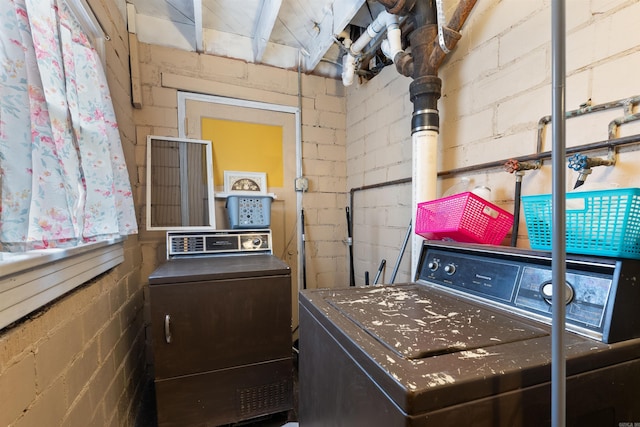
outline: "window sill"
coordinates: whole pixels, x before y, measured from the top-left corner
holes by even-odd
[[[0,253],[0,330],[95,277],[123,262],[124,258],[123,242],[125,237],[71,248],[38,250],[20,254]]]

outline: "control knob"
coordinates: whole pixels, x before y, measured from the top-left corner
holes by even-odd
[[[449,264],[444,267],[445,274],[452,275],[456,272],[456,266],[453,264]]]
[[[542,284],[540,288],[540,292],[547,303],[552,304],[553,290],[553,284],[551,281],[547,281]],[[572,286],[567,282],[565,284],[565,304],[569,304],[572,300],[574,296],[574,291]]]
[[[429,270],[434,271],[436,271],[439,267],[439,265],[437,261],[433,260],[434,261],[430,261],[427,266]]]
[[[262,246],[263,240],[258,236],[250,237],[252,236],[246,236],[248,237],[242,239],[242,248],[246,250],[249,250],[258,249]]]

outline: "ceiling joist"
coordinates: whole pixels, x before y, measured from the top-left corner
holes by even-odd
[[[203,21],[202,0],[193,0],[194,21],[195,31],[195,43],[196,51],[200,53],[204,53],[203,28]]]
[[[125,0],[135,6],[135,19],[129,19],[140,42],[232,58],[255,63],[290,69],[297,65],[303,68],[305,72],[334,77],[340,74],[341,67],[340,63],[344,48],[336,43],[336,37],[349,25],[366,27],[374,14],[371,10],[381,3],[371,0],[149,0]]]
[[[252,41],[254,58],[254,62],[260,62],[265,51],[279,13],[282,2],[282,0],[263,0],[261,9],[259,13],[253,39]]]
[[[328,13],[323,21],[319,23],[319,32],[315,41],[308,46],[309,55],[306,60],[306,70],[313,70],[318,64],[322,60],[323,56],[334,42],[335,36],[344,30],[365,2],[365,0],[341,0],[333,2],[332,9],[332,13]]]

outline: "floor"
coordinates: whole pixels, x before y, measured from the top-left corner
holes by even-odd
[[[243,423],[232,424],[227,427],[289,427],[298,426],[298,422],[290,421],[288,419],[288,413],[281,414],[277,414],[267,417],[261,418]]]

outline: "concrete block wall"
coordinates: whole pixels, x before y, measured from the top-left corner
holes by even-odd
[[[41,425],[62,426],[134,426],[145,384],[144,330],[143,323],[143,293],[139,283],[135,261],[139,259],[137,247],[129,247],[124,254],[128,261],[82,286],[35,315],[3,331],[0,340],[0,425],[29,427]]]
[[[484,2],[475,9],[463,31],[463,40],[440,72],[443,82],[443,96],[441,102],[441,171],[460,167],[536,153],[538,120],[551,113],[551,52],[551,16],[550,1],[526,1],[516,6],[510,2]],[[640,80],[630,74],[640,67],[640,36],[630,33],[624,38],[620,38],[619,27],[640,17],[640,5],[633,1],[567,1],[566,110],[573,110],[588,102],[596,105],[640,95]],[[622,108],[567,119],[567,148],[607,140],[608,122],[626,114]],[[632,169],[640,157],[638,145],[620,148],[617,166],[594,168],[586,183],[597,188],[613,185],[639,187],[640,181]],[[490,186],[495,203],[511,211],[513,207],[514,178],[500,170],[483,170],[467,175],[473,185]],[[541,170],[526,173],[523,183],[523,195],[551,193],[551,161],[546,159]],[[619,137],[640,133],[640,123],[636,122],[619,127]],[[519,246],[528,247],[525,221],[522,215],[519,230]],[[551,151],[551,127],[547,125],[543,137],[542,151]],[[568,169],[566,189],[571,191],[578,174]],[[461,180],[461,175],[442,182],[443,190]],[[607,150],[585,153],[591,156],[607,157]]]
[[[145,280],[166,258],[165,232],[145,230],[146,152],[146,135],[178,136],[177,92],[181,91],[296,107],[302,104],[302,157],[303,173],[309,180],[309,191],[303,193],[303,207],[305,211],[306,257],[307,288],[322,288],[348,285],[345,207],[347,203],[346,184],[346,102],[342,85],[337,80],[301,74],[302,97],[298,97],[298,70],[286,70],[253,64],[242,61],[183,51],[171,48],[139,43],[142,102],[142,108],[134,111],[136,141],[135,154],[138,183],[135,190],[140,222],[140,239],[143,262],[141,277]],[[297,326],[297,292],[298,288],[296,254],[287,250],[285,259],[293,268],[293,324]],[[286,209],[295,210],[295,202],[288,201]],[[293,218],[300,219],[300,212],[292,212]],[[282,250],[276,248],[275,254],[281,256]],[[153,363],[149,354],[148,362]],[[295,225],[291,224],[292,234]]]
[[[349,87],[347,94],[347,187],[353,195],[352,215],[353,219],[353,245],[356,286],[365,283],[365,272],[369,272],[370,283],[373,283],[377,271],[383,259],[386,260],[386,267],[381,274],[379,283],[389,283],[392,270],[400,254],[400,249],[411,218],[411,183],[389,184],[411,178],[411,154],[410,119],[413,107],[409,99],[408,90],[411,79],[398,74],[393,67],[385,67],[378,76],[368,82]],[[409,244],[401,260],[401,267],[396,278],[396,283],[409,280],[410,250]],[[377,188],[361,189],[373,185],[381,185]]]
[[[309,178],[309,191],[303,194],[303,207],[305,215],[305,239],[307,288],[328,288],[346,286],[348,281],[347,247],[345,243],[347,233],[346,218],[343,211],[347,205],[346,182],[346,101],[344,89],[340,82],[334,79],[303,75],[301,84],[302,90],[302,160],[303,174]]]
[[[536,153],[538,120],[551,113],[551,0],[502,1],[492,0],[477,3],[463,29],[461,40],[438,71],[442,81],[442,96],[439,101],[440,125],[438,171],[444,172],[464,167]],[[629,30],[640,17],[640,3],[632,0],[574,0],[567,2],[567,64],[566,109],[572,110],[587,102],[596,105],[640,95],[640,80],[636,77],[640,64],[640,34]],[[411,160],[409,79],[398,75],[393,67],[387,67],[371,81],[352,86],[347,91],[347,182],[349,188],[380,183],[403,177],[411,177]],[[404,228],[391,223],[387,201],[399,197],[396,214],[408,219],[410,215],[410,184],[380,189],[370,205],[356,194],[354,209],[355,227],[356,279],[363,280],[364,271],[376,268],[380,260],[398,252],[397,248],[389,247],[391,241],[402,241]],[[500,168],[455,175],[438,181],[438,195],[442,194],[452,186],[468,180],[471,186],[484,185],[491,187],[493,202],[509,211],[513,209],[515,179]],[[595,167],[586,184],[596,187],[617,186],[640,186],[640,180],[634,170],[640,158],[638,145],[619,148],[616,167]],[[619,108],[567,120],[567,147],[606,140],[609,121],[624,115],[623,109]],[[523,183],[523,194],[549,193],[551,189],[551,161],[545,161],[541,170],[527,173]],[[640,121],[619,127],[619,136],[640,134]],[[518,246],[529,247],[524,219],[521,215]],[[551,150],[551,127],[546,126],[542,151]],[[567,170],[567,190],[572,189],[578,173]],[[584,153],[591,156],[606,157],[605,151]],[[400,276],[409,277],[404,266]]]
[[[144,352],[143,291],[140,281],[141,256],[137,236],[129,236],[124,245],[124,263],[97,277],[24,319],[0,330],[0,425],[13,427],[52,426],[134,426],[147,379]],[[113,0],[88,0],[90,5],[102,27],[111,39],[105,43],[107,78],[119,126],[123,149],[134,188],[138,181],[135,165],[135,129],[132,118],[128,54],[129,50],[123,5]]]

